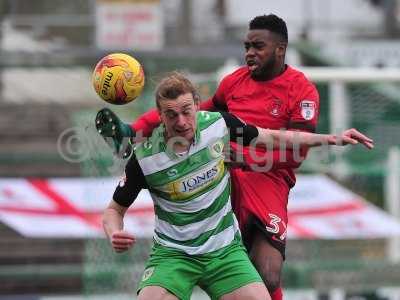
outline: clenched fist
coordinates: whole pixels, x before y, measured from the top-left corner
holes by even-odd
[[[117,231],[113,233],[110,239],[113,248],[117,253],[121,253],[126,251],[130,249],[134,245],[136,241],[135,237],[131,234],[127,232],[122,230],[123,231]]]

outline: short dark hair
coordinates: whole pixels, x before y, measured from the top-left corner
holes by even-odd
[[[273,14],[268,14],[270,15],[265,15],[257,16],[249,22],[249,30],[254,30],[261,29],[268,30],[277,34],[287,43],[288,41],[288,33],[286,23],[283,19]]]
[[[193,97],[195,104],[199,102],[200,98],[196,89],[194,85],[186,76],[181,73],[177,71],[172,72],[167,74],[161,81],[156,88],[155,96],[156,100],[157,107],[160,108],[160,101],[167,99],[169,100],[178,98],[180,96],[187,93],[191,93]]]

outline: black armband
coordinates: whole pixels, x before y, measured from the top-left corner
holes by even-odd
[[[125,207],[129,207],[133,202],[136,198],[139,193],[143,188],[147,188],[147,183],[144,175],[137,160],[135,155],[133,154],[126,166],[124,176],[120,180],[118,186],[117,186],[113,195],[113,200],[120,205]]]
[[[230,141],[231,141],[247,146],[251,143],[251,141],[259,136],[258,130],[255,126],[246,124],[241,120],[232,114],[224,112],[220,112],[225,121],[228,128],[230,132]]]

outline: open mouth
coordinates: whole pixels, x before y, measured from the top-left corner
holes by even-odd
[[[249,60],[246,62],[248,67],[250,71],[254,71],[258,67],[256,62],[253,60]]]

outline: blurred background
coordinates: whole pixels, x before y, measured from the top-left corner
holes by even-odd
[[[113,187],[122,173],[124,162],[116,159],[94,129],[93,122],[96,112],[107,104],[98,98],[91,85],[91,73],[97,61],[109,52],[125,52],[137,58],[145,68],[146,80],[145,90],[139,99],[122,107],[109,106],[128,123],[153,106],[153,88],[165,71],[184,70],[197,84],[204,100],[212,95],[221,77],[245,62],[243,42],[249,21],[257,15],[275,13],[287,22],[289,34],[287,63],[301,69],[317,86],[322,101],[318,133],[336,132],[354,126],[374,139],[377,147],[370,152],[358,146],[351,150],[314,150],[299,170],[298,184],[290,196],[289,220],[313,233],[305,236],[289,225],[289,239],[283,279],[286,299],[318,300],[367,299],[400,299],[400,59],[400,0],[283,0],[279,1],[231,0],[0,0],[0,299],[77,299],[81,297],[108,298],[132,298],[151,245],[152,213],[145,201],[138,203],[129,224],[141,239],[137,246],[130,254],[116,255],[102,236],[99,216],[112,195]],[[208,299],[197,291],[193,299]]]

